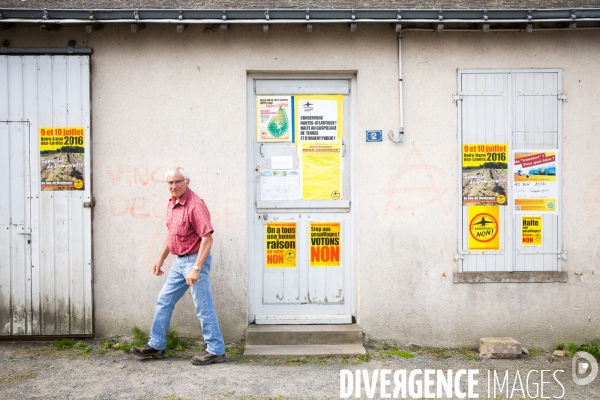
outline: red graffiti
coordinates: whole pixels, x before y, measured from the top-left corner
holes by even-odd
[[[130,198],[116,194],[107,196],[106,200],[108,204],[110,213],[114,217],[123,217],[128,215],[137,219],[147,219],[151,217],[163,220],[165,219],[166,207],[167,205],[165,200],[156,200],[152,206],[150,206],[148,197],[142,196],[138,196]]]
[[[116,186],[126,183],[130,187],[133,185],[140,185],[145,186],[149,183],[164,183],[164,179],[159,175],[160,167],[153,168],[148,166],[140,167],[131,167],[128,165],[120,165],[115,170],[109,166],[106,167],[106,172],[111,183]]]

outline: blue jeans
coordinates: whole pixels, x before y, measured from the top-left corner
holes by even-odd
[[[190,287],[186,284],[186,278],[193,266],[198,254],[194,253],[190,255],[181,257],[177,256],[171,267],[166,280],[158,297],[153,324],[151,328],[149,344],[153,349],[162,350],[166,349],[166,337],[173,311],[176,304]],[[202,333],[207,346],[207,351],[215,356],[225,354],[224,340],[220,330],[210,287],[210,270],[212,258],[210,253],[202,268],[197,282],[191,287],[191,291],[197,315],[201,323]]]

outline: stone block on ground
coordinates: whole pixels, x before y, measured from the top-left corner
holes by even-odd
[[[480,357],[486,359],[494,358],[495,359],[511,359],[518,358],[522,353],[522,347],[521,343],[509,337],[489,337],[480,339]]]

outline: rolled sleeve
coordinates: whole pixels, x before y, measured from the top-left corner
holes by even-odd
[[[211,222],[210,218],[210,214],[207,207],[203,200],[199,199],[193,208],[193,212],[191,214],[191,224],[195,232],[201,237],[203,237],[214,232]]]

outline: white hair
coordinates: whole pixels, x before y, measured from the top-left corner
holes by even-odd
[[[189,179],[189,175],[188,174],[183,167],[177,166],[175,166],[168,170],[165,175],[165,180],[169,180],[167,179],[171,176],[173,176],[177,173],[179,173],[183,178],[183,179],[187,181]]]

